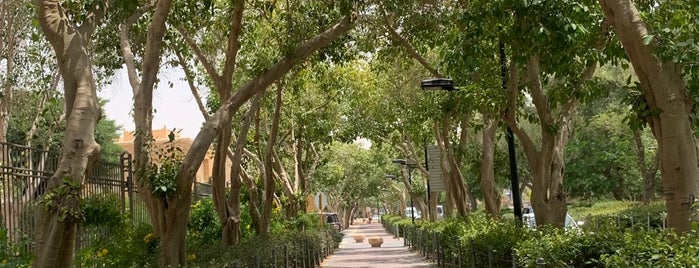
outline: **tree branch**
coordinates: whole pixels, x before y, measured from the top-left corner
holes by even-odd
[[[154,2],[150,2],[141,8],[137,9],[124,23],[119,26],[120,41],[120,45],[122,52],[122,56],[125,64],[127,68],[127,72],[130,84],[133,90],[138,89],[140,82],[136,69],[135,58],[131,46],[129,39],[129,35],[134,23],[143,15],[148,11],[154,7]]]
[[[192,50],[194,54],[199,61],[202,65],[214,83],[216,88],[223,88],[224,86],[223,82],[221,81],[221,77],[211,63],[204,54],[188,32],[181,26],[175,27],[187,44]]]
[[[233,19],[232,17],[231,23],[227,46],[226,56],[222,78],[225,85],[230,85],[231,83],[232,75],[235,68],[238,51],[240,47],[240,43],[239,38],[241,31],[243,13],[245,6],[245,1],[235,1]]]
[[[410,55],[416,60],[435,77],[444,77],[438,71],[429,64],[426,60],[412,45],[409,41],[404,38],[398,33],[396,31],[390,24],[386,19],[384,22],[384,26],[387,30],[390,36],[402,46],[406,51]]]
[[[204,119],[207,120],[210,118],[209,114],[206,109],[196,87],[195,87],[194,83],[192,79],[195,75],[191,70],[184,59],[181,52],[178,49],[175,53],[181,66],[182,66],[188,84],[191,92]]]

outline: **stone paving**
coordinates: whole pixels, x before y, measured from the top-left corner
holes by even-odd
[[[436,267],[436,265],[426,262],[418,255],[409,251],[408,247],[403,246],[404,241],[389,234],[384,230],[382,225],[378,223],[366,224],[360,221],[356,222],[343,232],[345,235],[337,250],[321,264],[321,267],[330,268],[350,267],[354,268],[359,267],[375,267],[379,268],[388,267],[403,267],[407,268],[420,267]],[[381,247],[372,248],[368,241],[368,237],[381,237],[384,241]],[[366,235],[363,243],[356,243],[351,236],[358,234]]]

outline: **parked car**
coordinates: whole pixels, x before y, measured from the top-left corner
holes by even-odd
[[[528,206],[523,209],[522,214],[522,219],[527,226],[531,229],[536,229],[536,224],[535,215],[532,207]],[[585,223],[582,221],[575,221],[570,214],[566,213],[565,221],[564,226],[566,230],[575,230],[581,228],[579,227]]]
[[[406,207],[405,212],[405,217],[408,218],[413,218],[413,212],[414,214],[414,218],[416,219],[420,219],[421,217],[421,212],[414,207]]]
[[[342,224],[337,214],[332,212],[325,212],[321,214],[323,215],[321,216],[325,218],[325,223],[329,225],[333,225],[331,226],[339,231],[342,231]]]
[[[444,209],[442,205],[437,205],[436,207],[436,211],[437,219],[444,219]]]

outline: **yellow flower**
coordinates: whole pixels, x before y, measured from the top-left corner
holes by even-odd
[[[97,251],[97,257],[101,257],[105,256],[108,252],[109,251],[105,248],[102,249]]]
[[[144,243],[150,243],[155,237],[156,236],[152,233],[150,233],[146,235],[143,240],[144,240]]]
[[[251,226],[248,224],[247,226],[246,224],[246,229],[248,229],[249,230]]]
[[[5,259],[3,259],[2,262],[3,265],[7,264],[7,260]]]
[[[190,261],[192,261],[196,259],[196,255],[192,253],[193,254],[189,254],[187,257],[187,260]]]

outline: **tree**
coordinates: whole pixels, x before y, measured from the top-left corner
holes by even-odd
[[[158,172],[149,169],[148,143],[147,138],[150,134],[152,111],[152,91],[156,78],[165,31],[165,21],[170,9],[170,1],[158,1],[148,31],[147,43],[142,58],[142,71],[139,79],[136,68],[134,52],[130,43],[124,42],[127,38],[122,38],[122,50],[125,62],[129,70],[129,76],[135,96],[134,110],[137,134],[134,142],[136,163],[136,174],[140,189],[139,193],[143,196],[147,204],[156,235],[161,238],[162,251],[160,261],[161,266],[182,265],[186,262],[185,245],[186,222],[191,201],[191,187],[197,169],[201,163],[209,147],[226,124],[242,105],[259,92],[264,91],[268,86],[277,81],[293,67],[318,49],[328,44],[352,28],[355,18],[347,8],[344,15],[334,26],[286,51],[286,54],[239,86],[228,99],[224,100],[214,114],[208,118],[172,177],[168,178],[174,187],[169,187],[166,194],[157,193],[154,189],[162,189],[163,185],[155,184],[148,176]],[[208,74],[211,78],[218,74],[214,70]],[[122,29],[129,29],[128,20]],[[136,19],[140,15],[134,12]]]
[[[241,2],[231,7],[214,5],[214,10],[224,11],[218,16],[214,16],[216,23],[211,24],[204,20],[182,21],[178,31],[192,51],[198,63],[206,73],[209,82],[215,90],[215,109],[226,109],[225,102],[238,97],[231,95],[234,84],[240,84],[249,79],[256,81],[261,75],[274,80],[264,81],[266,85],[247,84],[256,87],[252,93],[263,92],[268,85],[274,83],[278,90],[285,90],[279,87],[287,83],[286,73],[294,66],[303,62],[308,55],[328,44],[352,27],[350,9],[342,3],[329,5],[303,1],[296,2],[276,3],[271,5],[255,3],[247,12],[243,12],[245,6]],[[228,245],[238,242],[234,235],[239,226],[236,220],[240,211],[235,208],[239,201],[236,196],[240,186],[239,177],[249,186],[254,186],[253,181],[244,170],[238,167],[246,143],[247,127],[243,126],[240,131],[236,146],[237,153],[228,151],[230,133],[224,133],[217,140],[217,147],[215,159],[217,172],[214,177],[215,201],[219,217],[224,223],[224,240]],[[256,206],[251,206],[258,233],[263,235],[267,233],[272,209],[271,205],[277,176],[283,181],[284,191],[294,200],[295,195],[289,187],[288,180],[276,147],[275,137],[265,136],[267,144],[265,148],[253,153],[251,149],[244,152],[248,157],[256,159],[261,163],[260,176],[264,176],[265,180],[263,190],[261,210]],[[213,28],[225,28],[229,33],[223,59],[218,58],[219,35],[204,31],[209,25]],[[232,196],[225,200],[225,155],[233,160],[234,169],[231,175]],[[344,16],[339,24],[324,33],[314,37],[314,31],[308,31],[308,27],[313,27],[320,31],[332,23],[328,16],[337,17]],[[304,10],[318,16],[310,19],[317,24],[306,27],[296,26],[308,23]],[[237,53],[240,42],[246,47],[256,49]],[[278,57],[284,57],[273,66],[278,70],[270,70],[268,64],[272,64]],[[305,38],[313,38],[296,48],[292,48]],[[253,120],[260,121],[258,112],[252,112]],[[223,72],[217,72],[215,65],[223,65]],[[261,146],[259,135],[255,135],[256,145]],[[230,127],[230,122],[221,127],[227,132]],[[273,123],[268,129],[279,128],[278,123]],[[223,24],[231,17],[235,18],[231,24]],[[180,55],[180,62],[186,62],[186,55]],[[195,36],[200,36],[203,42],[197,44]],[[247,31],[241,31],[241,25],[244,21]],[[264,133],[265,129],[256,129],[256,133]],[[251,38],[239,39],[239,35],[245,35]],[[271,122],[279,122],[280,118],[275,117]],[[282,106],[282,102],[277,102],[279,110]],[[326,49],[317,55],[325,55]],[[234,66],[246,66],[235,70]],[[229,119],[236,111],[230,111]],[[284,94],[277,92],[280,99]],[[267,46],[258,46],[265,42]],[[195,74],[193,69],[188,73]]]
[[[74,242],[77,222],[82,218],[79,207],[79,192],[84,179],[85,171],[90,162],[94,161],[99,157],[100,146],[96,143],[94,134],[95,126],[100,117],[100,109],[96,94],[96,90],[89,50],[89,42],[97,26],[105,15],[106,9],[112,2],[93,3],[85,17],[78,16],[65,9],[59,1],[37,0],[38,21],[43,33],[53,48],[63,80],[63,89],[65,93],[65,107],[66,129],[57,170],[47,182],[36,218],[36,238],[34,267],[70,267],[72,263]]]
[[[642,115],[648,124],[658,142],[660,167],[667,212],[668,227],[684,233],[690,229],[691,210],[689,206],[699,194],[699,169],[697,165],[697,150],[690,120],[693,103],[683,77],[683,66],[688,66],[678,59],[684,59],[686,53],[658,54],[662,51],[652,29],[647,26],[634,3],[628,0],[600,0],[599,3],[606,19],[611,24],[631,63],[638,77],[647,108]],[[682,1],[668,1],[668,6],[674,6],[680,20],[675,24],[665,25],[669,29],[678,29],[687,24],[680,21],[689,15],[681,12],[691,8],[696,8],[694,4],[681,5]],[[656,30],[656,34],[669,40],[675,40],[673,35]],[[696,25],[692,23],[693,27],[688,32],[696,34]],[[669,44],[671,49],[681,46]]]
[[[330,206],[335,208],[342,214],[343,226],[348,227],[352,217],[363,199],[379,195],[382,189],[387,189],[389,184],[385,177],[386,172],[390,169],[387,154],[381,150],[362,148],[356,144],[333,142],[327,152],[325,164],[319,167],[318,174],[312,188],[327,193]]]
[[[517,136],[532,170],[532,205],[537,212],[537,224],[563,227],[567,198],[563,185],[563,150],[572,127],[570,120],[580,102],[588,96],[586,82],[591,78],[598,63],[605,56],[600,52],[604,45],[604,28],[599,23],[599,14],[592,11],[586,3],[560,2],[484,2],[470,2],[470,7],[460,20],[466,22],[459,44],[473,40],[474,45],[466,51],[459,50],[447,55],[456,57],[452,61],[469,60],[464,69],[472,72],[462,76],[481,75],[486,86],[482,88],[490,91],[491,98],[506,97],[494,89],[500,86],[500,79],[496,79],[486,71],[473,72],[477,66],[472,65],[481,61],[469,59],[472,57],[497,63],[499,58],[497,43],[502,42],[509,53],[507,108],[499,107],[506,111],[504,120]],[[521,120],[538,121],[540,139],[535,141],[534,136],[522,127]],[[525,92],[531,99],[531,107],[523,97]],[[554,17],[549,16],[553,12],[560,14]],[[519,70],[526,70],[521,76]]]

